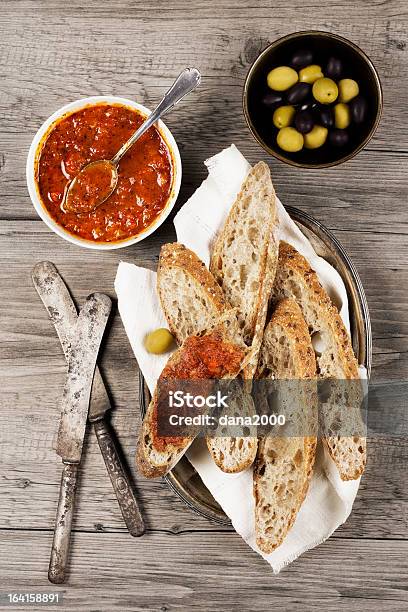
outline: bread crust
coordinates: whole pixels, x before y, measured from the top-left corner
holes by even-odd
[[[269,167],[263,162],[258,162],[250,171],[213,245],[210,263],[210,270],[221,287],[232,307],[237,308],[241,321],[244,339],[253,351],[253,356],[244,369],[242,376],[248,381],[247,392],[250,389],[257,365],[259,349],[261,345],[270,296],[276,271],[278,256],[278,243],[274,235],[277,215],[276,210],[276,197],[271,178]],[[261,192],[262,196],[257,205],[260,209],[260,213],[266,217],[266,221],[259,229],[258,236],[265,237],[260,240],[261,250],[258,263],[249,260],[249,252],[247,259],[243,264],[249,268],[257,266],[257,278],[258,290],[252,311],[246,317],[241,310],[242,302],[246,297],[240,296],[236,301],[225,270],[227,266],[236,266],[231,246],[231,242],[235,240],[238,245],[240,238],[236,236],[235,230],[249,214],[245,204],[251,196],[251,189],[255,189],[252,197],[257,198]],[[207,445],[215,461],[220,468],[227,472],[244,470],[252,464],[256,455],[257,443],[255,438],[254,443],[248,447],[251,452],[238,466],[236,470],[229,470],[213,450],[212,440],[207,440]]]
[[[314,465],[317,442],[316,436],[308,436],[303,438],[277,438],[269,440],[265,438],[259,439],[257,457],[254,464],[253,489],[255,500],[255,520],[257,545],[267,555],[280,546],[294,522],[307,493]],[[260,358],[257,374],[258,378],[277,376],[281,379],[289,378],[309,380],[313,381],[316,377],[316,365],[309,331],[299,306],[292,299],[283,299],[278,303],[269,323],[265,328],[264,341],[260,351]],[[265,517],[262,507],[263,501],[261,494],[261,480],[269,460],[268,445],[280,449],[282,454],[280,459],[284,459],[287,452],[289,458],[294,449],[303,447],[304,463],[296,469],[304,471],[301,481],[301,487],[297,492],[296,501],[293,505],[279,538],[267,538],[262,529],[262,521]],[[292,371],[288,373],[279,355],[270,355],[271,348],[268,344],[268,336],[279,334],[284,336],[291,347]],[[313,387],[305,389],[305,402],[310,410],[310,421],[317,421],[317,398]],[[276,508],[271,507],[269,512],[275,512]],[[269,362],[273,357],[273,365]],[[268,366],[273,366],[271,371]]]
[[[315,356],[308,328],[299,305],[293,300],[289,298],[284,298],[278,302],[268,325],[266,326],[264,336],[267,337],[268,333],[273,327],[280,328],[287,338],[296,344],[296,351],[293,351],[292,356],[297,374],[298,379],[311,379],[316,377],[316,363]],[[262,377],[262,363],[258,368],[257,377]]]
[[[181,344],[185,338],[180,336],[180,332],[175,326],[171,314],[167,305],[167,300],[161,283],[163,275],[165,271],[177,269],[182,269],[204,290],[211,301],[215,312],[219,313],[220,315],[230,308],[225,298],[222,290],[202,261],[198,257],[194,252],[186,248],[183,244],[175,242],[163,245],[160,253],[157,277],[157,287],[160,301],[171,332],[175,337],[178,343]]]
[[[170,303],[168,293],[165,289],[163,279],[170,274],[174,273],[181,269],[187,274],[189,281],[195,283],[195,293],[205,295],[209,301],[211,312],[206,312],[210,319],[218,318],[219,321],[228,316],[232,309],[225,298],[221,288],[203,262],[198,258],[196,254],[179,243],[171,243],[163,246],[160,255],[157,282],[158,291],[162,307],[168,323],[170,330],[180,344],[185,340],[185,336],[175,323],[174,310],[174,305]],[[236,473],[242,471],[252,464],[256,454],[257,440],[255,436],[251,443],[245,442],[243,452],[236,452],[228,455],[221,452],[216,452],[218,438],[208,438],[206,442],[210,453],[217,466],[226,473]],[[237,449],[240,438],[225,438],[225,447],[236,446]],[[194,334],[201,330],[198,321],[194,321],[194,329],[189,330]],[[184,312],[185,306],[181,301],[177,306]],[[232,455],[237,457],[235,464],[231,461]],[[236,334],[240,333],[238,326]],[[249,366],[245,365],[244,371]]]
[[[276,197],[272,183],[269,168],[265,162],[258,162],[250,171],[229,213],[222,229],[214,242],[210,264],[210,270],[219,284],[223,289],[228,300],[230,289],[225,273],[224,258],[229,259],[231,249],[230,238],[235,236],[235,229],[239,223],[241,217],[246,214],[246,209],[242,209],[242,205],[254,184],[260,189],[261,184],[264,191],[261,205],[268,218],[267,222],[261,228],[261,235],[266,237],[263,244],[258,265],[259,269],[258,280],[258,291],[253,310],[248,319],[243,321],[244,336],[247,344],[252,343],[256,334],[261,339],[266,318],[268,301],[276,270],[277,260],[277,244],[273,233],[276,223],[277,214],[275,201]],[[240,309],[241,304],[229,299],[231,306]],[[246,262],[249,267],[253,262]],[[232,260],[231,265],[235,265]]]
[[[147,478],[157,478],[164,475],[171,470],[192,443],[193,439],[185,439],[185,443],[182,449],[171,444],[167,444],[166,451],[162,453],[163,459],[162,463],[154,462],[153,457],[154,444],[153,431],[154,426],[152,421],[156,408],[158,399],[156,387],[146,412],[139,434],[136,452],[136,464],[139,472]],[[171,355],[166,365],[176,364],[180,357],[181,348]]]
[[[306,497],[313,471],[313,467],[315,459],[317,442],[311,438],[306,438],[304,442],[304,450],[307,462],[309,467],[306,473],[303,486],[299,493],[297,506],[292,509],[287,522],[286,530],[274,543],[262,536],[256,524],[256,542],[261,551],[267,554],[271,553],[282,544],[288,533],[292,527],[296,519],[298,513]],[[261,465],[260,458],[264,452],[265,439],[258,442],[258,449],[257,458],[254,464],[254,487],[255,507],[259,506],[260,500],[256,484],[257,478]]]
[[[247,427],[247,431],[245,436],[236,435],[235,437],[225,435],[228,431],[228,427],[219,425],[217,429],[213,431],[211,436],[207,436],[206,441],[207,447],[216,465],[225,473],[237,473],[242,471],[252,465],[255,459],[257,450],[257,438],[255,426]],[[245,417],[254,415],[255,409],[253,399],[242,380],[238,380],[228,384],[229,408],[228,414],[237,414]]]
[[[268,247],[268,251],[266,263],[266,269],[262,291],[260,297],[252,342],[251,345],[254,351],[254,358],[243,371],[243,376],[250,384],[255,375],[257,368],[259,351],[262,343],[270,298],[276,274],[278,258],[278,240],[272,239]]]
[[[274,287],[274,297],[280,299],[285,296],[294,298],[298,303],[309,326],[311,333],[315,332],[313,321],[308,320],[307,307],[312,306],[318,315],[319,327],[324,327],[334,345],[333,358],[333,366],[341,371],[341,376],[337,376],[338,379],[359,380],[358,363],[353,351],[351,340],[337,309],[319,282],[316,272],[312,269],[306,259],[292,246],[285,242],[280,242],[279,253],[278,270]],[[342,436],[338,439],[331,437],[325,439],[325,443],[329,453],[336,464],[342,480],[355,480],[363,473],[366,463],[366,438]],[[307,294],[307,298],[303,298],[293,292],[285,279],[289,276],[299,284]],[[319,372],[319,365],[325,356],[325,350],[322,355],[316,357],[318,378],[335,378],[335,376]],[[343,451],[347,452],[347,447],[353,456],[346,465],[341,459],[340,453],[343,439]]]
[[[186,451],[193,441],[193,438],[182,438],[179,445],[167,443],[164,451],[155,446],[155,426],[153,419],[158,400],[157,385],[142,424],[139,434],[136,457],[137,467],[144,476],[148,478],[152,478],[163,476],[172,469]],[[202,334],[202,336],[212,336],[219,344],[225,343],[241,352],[242,356],[238,367],[234,370],[228,371],[227,378],[234,379],[245,365],[248,355],[248,349],[242,344],[237,344],[232,341],[228,330],[224,323],[220,323],[212,331],[207,334]],[[186,349],[189,339],[187,339],[180,348],[171,355],[160,377],[160,380],[165,370],[179,364]]]
[[[304,284],[310,287],[313,299],[319,309],[321,318],[329,325],[337,345],[339,358],[341,362],[345,379],[359,379],[358,364],[351,345],[351,340],[337,309],[332,303],[330,298],[325,291],[319,281],[316,273],[310,266],[307,260],[292,246],[287,243],[282,241],[279,247],[279,257],[278,264],[279,268],[286,268],[291,270],[302,278]],[[301,309],[303,304],[299,304]]]

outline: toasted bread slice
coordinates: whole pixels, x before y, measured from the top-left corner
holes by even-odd
[[[157,283],[159,296],[169,327],[179,344],[185,341],[189,336],[194,335],[204,330],[210,330],[222,318],[229,317],[228,313],[230,308],[226,301],[222,290],[204,264],[194,253],[183,245],[178,243],[164,245],[161,250],[158,270]],[[207,445],[212,456],[219,468],[226,472],[239,472],[252,464],[256,454],[257,442],[257,437],[235,438],[216,435],[207,439]],[[232,337],[240,335],[238,326],[235,331],[230,331]]]
[[[220,233],[217,237],[213,247],[210,265],[210,270],[221,287],[227,300],[231,306],[238,309],[238,316],[244,339],[247,345],[254,345],[254,359],[246,370],[245,378],[253,377],[256,367],[256,356],[261,343],[267,311],[268,303],[276,269],[278,250],[278,245],[274,233],[277,215],[276,210],[275,195],[268,166],[263,162],[259,162],[250,171]]]
[[[137,448],[136,460],[139,471],[147,478],[156,478],[164,475],[174,467],[186,451],[192,442],[194,438],[178,438],[174,441],[167,438],[163,438],[163,444],[159,446],[156,443],[154,432],[156,426],[154,422],[158,407],[158,397],[157,390],[155,390],[143,421],[139,437]]]
[[[273,290],[273,298],[280,299],[287,297],[294,299],[300,307],[312,338],[317,334],[319,339],[319,351],[316,355],[317,373],[319,379],[333,379],[338,381],[359,379],[358,364],[354,355],[350,337],[336,308],[319,282],[316,274],[310,267],[306,259],[287,243],[280,242],[278,267]],[[342,480],[354,480],[363,473],[366,462],[366,438],[358,435],[343,436],[339,435],[332,436],[328,435],[325,439],[329,453],[336,464]],[[328,432],[335,431],[334,420],[339,421],[338,402],[329,399],[329,404],[322,407],[320,415],[322,430]],[[347,431],[347,423],[356,423],[355,431],[363,429],[358,412],[359,402],[358,397],[351,401],[351,407],[344,401],[345,409],[340,416],[344,425],[343,431]],[[350,391],[355,395],[357,384],[351,387]]]
[[[236,342],[231,339],[230,330],[227,319],[208,333],[194,336],[189,336],[178,350],[171,355],[159,378],[158,386],[163,381],[208,380],[214,378],[227,378],[234,379],[245,365],[250,355],[247,348],[238,338]],[[163,476],[175,465],[193,441],[194,437],[160,437],[159,432],[159,395],[157,386],[144,419],[140,433],[137,451],[137,464],[142,474],[149,478]]]
[[[226,473],[234,473],[242,471],[252,465],[256,456],[257,446],[257,439],[256,428],[254,425],[248,426],[244,424],[240,426],[224,424],[218,426],[206,440],[208,448],[216,464]],[[255,408],[252,396],[242,380],[229,381],[228,388],[228,411],[225,416],[232,417],[248,417],[251,419],[255,413]],[[234,437],[226,434],[234,433]]]
[[[171,332],[180,345],[189,336],[212,328],[217,322],[219,318],[229,307],[222,290],[204,264],[195,253],[179,243],[168,243],[161,248],[157,278],[157,285],[160,301]]]
[[[278,437],[278,433],[271,432],[269,436],[259,439],[257,456],[254,466],[254,487],[256,538],[257,544],[262,551],[268,554],[280,545],[293,524],[307,492],[314,462],[317,438],[314,434],[301,437],[288,434],[284,437]],[[309,333],[300,309],[294,301],[285,299],[279,302],[273,315],[265,330],[259,358],[257,377],[285,380],[278,389],[279,402],[290,406],[298,422],[294,430],[315,433],[317,428],[317,400],[315,376],[316,372],[314,354]]]

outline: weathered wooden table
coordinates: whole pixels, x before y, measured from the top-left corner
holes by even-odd
[[[152,107],[182,68],[195,64],[203,73],[202,87],[166,120],[179,144],[185,166],[179,207],[206,176],[202,161],[233,141],[252,162],[265,157],[246,129],[241,109],[242,85],[250,64],[267,43],[293,30],[317,28],[333,31],[352,39],[371,56],[379,70],[385,93],[384,115],[376,137],[358,157],[343,166],[324,171],[300,171],[269,158],[276,189],[283,202],[304,209],[332,229],[353,258],[365,286],[372,317],[374,340],[374,378],[406,379],[408,362],[408,120],[408,51],[407,46],[408,6],[405,0],[273,1],[186,0],[140,2],[128,0],[0,1],[0,200],[1,232],[0,591],[53,591],[46,578],[62,466],[53,449],[58,423],[58,403],[66,365],[54,331],[31,284],[30,271],[37,260],[52,259],[66,279],[79,304],[94,289],[114,295],[113,282],[120,259],[155,268],[160,245],[175,238],[171,219],[151,238],[123,251],[101,253],[76,248],[54,235],[35,214],[26,189],[25,160],[32,137],[45,118],[68,101],[94,94],[118,94]],[[139,420],[138,368],[117,313],[100,363],[115,405],[113,422],[132,471],[148,528],[143,539],[133,539],[126,531],[93,432],[87,437],[74,528],[69,583],[57,590],[64,591],[65,610],[303,610],[407,610],[408,550],[407,440],[378,439],[370,443],[368,465],[351,518],[328,540],[274,577],[269,567],[229,528],[221,528],[190,512],[161,481],[148,482],[137,474],[132,463]]]

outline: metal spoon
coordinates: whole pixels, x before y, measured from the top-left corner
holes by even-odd
[[[100,160],[91,162],[82,168],[78,174],[67,186],[61,207],[65,211],[80,213],[90,212],[103,203],[115,190],[118,180],[118,164],[122,158],[133,144],[161,117],[173,108],[182,98],[195,89],[200,82],[201,78],[200,72],[195,68],[187,68],[181,73],[155,109],[138,129],[119,150],[111,160]]]

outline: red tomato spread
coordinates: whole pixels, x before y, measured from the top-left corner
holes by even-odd
[[[160,381],[169,381],[169,390],[177,388],[177,381],[196,380],[203,380],[203,385],[194,389],[202,395],[208,395],[211,391],[211,385],[205,381],[231,376],[231,378],[238,376],[245,353],[243,349],[233,343],[225,341],[217,331],[203,336],[192,336],[186,339],[182,347],[172,360],[171,358],[160,376]],[[159,398],[157,398],[152,417],[152,434],[154,447],[159,451],[164,451],[168,443],[180,448],[185,446],[188,439],[181,437],[162,437],[158,435],[158,424]],[[163,384],[163,391],[167,388]],[[167,396],[164,391],[163,396]]]
[[[101,160],[85,166],[70,185],[63,204],[64,211],[70,211],[78,213],[90,212],[102,203],[111,193],[116,185],[116,174],[115,167],[106,160]]]
[[[184,380],[207,379],[221,378],[230,374],[238,374],[244,355],[244,351],[236,345],[222,339],[220,333],[214,332],[213,333],[201,336],[192,336],[186,339],[179,353],[177,360],[166,365],[160,377],[162,379]]]
[[[173,171],[171,155],[167,145],[157,128],[153,126],[135,143],[118,164],[118,186],[109,198],[94,210],[87,212],[64,211],[61,207],[67,185],[85,165],[93,161],[112,158],[122,145],[144,121],[144,116],[136,110],[120,105],[96,104],[63,117],[53,126],[42,146],[36,170],[38,190],[43,204],[56,222],[78,237],[97,242],[108,242],[119,241],[138,235],[152,224],[164,209],[171,193],[173,178]]]

